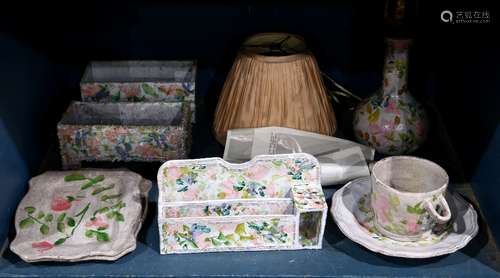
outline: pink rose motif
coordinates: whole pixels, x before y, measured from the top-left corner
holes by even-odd
[[[407,231],[412,234],[417,234],[420,228],[420,226],[418,223],[419,217],[416,215],[410,215],[407,219]]]
[[[109,226],[109,224],[105,223],[101,217],[99,216],[93,220],[86,222],[85,226],[89,228],[91,227],[100,228],[108,228]]]
[[[85,84],[87,85],[83,85],[82,88],[81,87],[83,97],[92,97],[94,96],[102,89],[101,86],[100,86],[96,84]]]
[[[167,176],[167,178],[171,180],[175,180],[181,177],[182,175],[182,173],[179,167],[169,167],[166,172]]]
[[[138,84],[123,84],[119,85],[119,87],[120,92],[127,98],[131,98],[139,96],[140,90],[140,89]]]
[[[31,247],[37,249],[38,252],[43,253],[53,248],[55,246],[51,243],[46,241],[43,241],[39,242],[33,242]]]
[[[72,206],[70,201],[66,198],[59,196],[57,196],[53,198],[51,204],[51,209],[56,212],[68,210]]]
[[[270,170],[266,167],[262,165],[255,165],[251,167],[250,167],[245,174],[250,178],[254,180],[259,180],[265,177],[269,171]]]
[[[390,98],[388,101],[388,104],[386,108],[385,106],[385,111],[386,113],[390,113],[398,115],[400,114],[400,109],[398,108],[397,101],[394,99]]]

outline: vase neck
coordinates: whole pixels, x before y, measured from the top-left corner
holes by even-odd
[[[407,89],[408,71],[408,51],[411,41],[403,39],[386,39],[387,46],[385,59],[383,73],[384,80],[383,81],[382,94],[387,96],[396,97],[403,97],[409,94]]]

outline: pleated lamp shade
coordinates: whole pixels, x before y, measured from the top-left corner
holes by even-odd
[[[238,55],[226,80],[216,110],[214,124],[214,132],[217,139],[221,144],[225,144],[226,134],[229,129],[242,128],[252,128],[272,126],[278,126],[298,129],[333,136],[336,130],[336,120],[323,83],[318,65],[313,55],[307,51],[284,55],[265,55],[255,51],[250,51],[243,49]]]

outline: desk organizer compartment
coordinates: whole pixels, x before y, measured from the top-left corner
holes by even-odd
[[[191,127],[189,106],[181,102],[164,103],[99,103],[73,102],[63,116],[58,125],[58,134],[63,168],[79,168],[82,161],[162,161],[187,157],[189,152]]]
[[[160,250],[162,254],[225,251],[244,251],[302,249],[321,249],[327,207],[320,183],[319,164],[315,158],[307,154],[295,154],[257,156],[249,162],[241,164],[230,164],[219,158],[168,161],[162,165],[158,173],[159,198],[158,203],[158,217],[160,236]]]
[[[91,62],[87,67],[80,84],[81,94],[82,100],[88,102],[165,102],[184,101],[188,102],[194,116],[195,108],[196,62],[192,61],[104,61],[100,62]]]

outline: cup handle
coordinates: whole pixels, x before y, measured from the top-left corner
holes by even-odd
[[[451,211],[447,202],[444,196],[442,194],[439,198],[439,203],[444,209],[444,215],[439,214],[430,200],[428,199],[424,201],[424,204],[426,208],[432,216],[438,223],[442,224],[448,222],[451,218]]]

